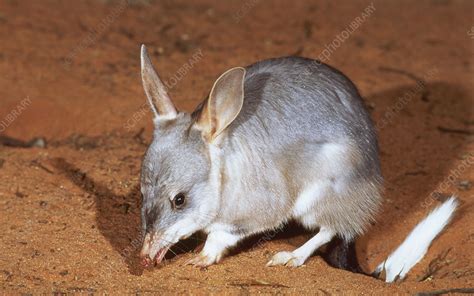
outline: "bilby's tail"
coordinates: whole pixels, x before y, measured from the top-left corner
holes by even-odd
[[[438,207],[434,209],[431,213],[416,226],[400,246],[394,252],[390,254],[388,258],[378,266],[373,274],[377,276],[385,271],[385,282],[392,282],[403,278],[414,265],[422,259],[431,243],[449,222],[455,211],[458,203],[455,197],[451,197]]]

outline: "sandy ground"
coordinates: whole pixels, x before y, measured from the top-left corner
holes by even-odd
[[[209,1],[132,1],[127,4],[117,1],[36,1],[0,0],[0,135],[26,141],[36,137],[45,137],[48,148],[0,147],[0,293],[135,293],[250,294],[413,294],[417,292],[474,287],[473,168],[474,157],[473,126],[474,5],[473,1],[374,1],[371,11],[369,1]],[[378,126],[383,170],[386,178],[386,200],[378,221],[357,243],[360,260],[366,271],[372,271],[403,239],[414,225],[446,196],[456,194],[462,203],[457,216],[446,231],[436,240],[425,257],[402,283],[388,284],[376,279],[331,268],[316,254],[301,268],[265,268],[265,262],[278,250],[292,250],[310,235],[292,226],[255,248],[258,237],[247,242],[219,264],[202,271],[182,264],[193,255],[193,248],[202,237],[180,244],[164,266],[143,270],[137,260],[140,197],[138,189],[139,167],[152,131],[150,112],[144,107],[145,100],[139,76],[139,46],[142,42],[147,44],[162,78],[169,84],[172,96],[180,109],[191,111],[207,93],[216,77],[230,67],[246,65],[265,58],[295,54],[315,58],[319,56],[351,77],[362,93]],[[355,30],[349,26],[358,18],[362,21]]]

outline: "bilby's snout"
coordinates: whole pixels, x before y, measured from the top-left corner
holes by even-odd
[[[142,247],[140,254],[140,257],[148,256],[150,251],[152,242],[152,238],[150,233],[147,233],[144,238],[144,239]]]
[[[145,267],[149,266],[154,262],[159,265],[164,258],[167,252],[171,246],[171,244],[165,244],[160,243],[161,239],[159,239],[160,235],[155,232],[147,233],[145,236],[142,248],[140,252],[141,263]]]
[[[150,233],[147,233],[144,238],[144,239],[141,251],[140,252],[140,256],[142,265],[146,267],[150,265],[152,261],[152,260],[150,257],[150,252],[152,244],[152,238]]]

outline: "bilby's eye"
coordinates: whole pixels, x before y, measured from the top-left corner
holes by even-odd
[[[176,209],[179,209],[183,207],[185,203],[186,199],[186,197],[184,193],[179,193],[174,197],[173,202],[173,204]]]

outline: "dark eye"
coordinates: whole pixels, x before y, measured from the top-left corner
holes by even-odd
[[[186,197],[184,193],[179,193],[174,197],[173,201],[174,207],[178,209],[182,207],[185,203]]]

